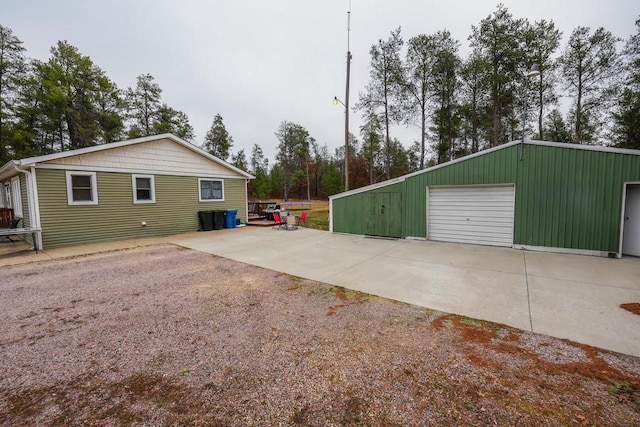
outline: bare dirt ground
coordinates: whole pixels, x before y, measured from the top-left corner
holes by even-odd
[[[553,338],[355,293],[197,252],[166,245],[3,268],[0,286],[0,425],[210,425],[214,426],[343,425],[419,426],[424,425],[576,426],[589,425],[623,426],[640,425],[640,360]]]

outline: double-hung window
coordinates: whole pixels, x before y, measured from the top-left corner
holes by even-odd
[[[199,201],[224,201],[224,184],[223,180],[217,179],[209,179],[201,178],[198,180],[199,184]]]
[[[22,198],[20,182],[20,177],[14,177],[11,181],[11,190],[12,206],[14,210],[14,218],[22,218],[23,216],[22,202]]]
[[[153,175],[132,175],[133,197],[134,204],[155,203],[155,184]]]
[[[96,173],[94,172],[67,171],[66,176],[68,203],[70,205],[98,205],[98,199]]]

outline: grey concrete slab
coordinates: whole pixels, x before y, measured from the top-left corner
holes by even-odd
[[[522,329],[530,330],[525,278],[521,275],[497,271],[458,267],[382,255],[377,256],[325,279],[330,283],[396,300],[451,313],[507,324]]]
[[[525,252],[528,275],[563,280],[567,280],[611,286],[617,286],[632,289],[640,289],[640,259],[631,257],[620,259],[598,257],[536,252]]]
[[[373,239],[360,236],[334,234],[306,229],[283,231],[247,227],[204,235],[177,236],[173,243],[278,271],[430,308],[505,324],[518,328],[538,332],[640,357],[640,317],[621,310],[618,305],[627,302],[640,302],[640,259],[629,258],[620,260],[560,254],[539,253],[503,248],[419,241]]]
[[[529,276],[532,322],[534,331],[545,334],[568,339],[627,354],[640,356],[640,317],[619,307],[621,303],[640,302],[640,290],[598,285],[579,281],[561,280],[535,276]]]
[[[448,265],[458,267],[498,271],[524,275],[524,265],[522,252],[507,248],[492,247],[487,251],[487,247],[476,245],[464,245],[442,242],[428,242],[416,240],[408,240],[397,246],[389,256],[407,259],[420,260],[435,264]]]

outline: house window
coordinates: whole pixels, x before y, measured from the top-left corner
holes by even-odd
[[[133,199],[135,204],[149,203],[155,203],[155,187],[154,176],[150,175],[132,175],[133,195]]]
[[[4,194],[5,206],[8,208],[12,208],[11,193],[11,186],[10,182],[5,182],[4,185]]]
[[[68,205],[97,205],[98,203],[96,172],[87,172],[67,171],[66,174]]]
[[[22,199],[20,184],[20,180],[19,177],[16,177],[11,180],[11,192],[12,206],[14,210],[14,217],[19,218],[23,218]]]
[[[197,181],[199,181],[199,189],[200,201],[224,201],[224,185],[223,180],[205,179],[201,178]]]
[[[3,208],[8,207],[7,205],[4,187],[6,186],[0,182],[0,208]]]

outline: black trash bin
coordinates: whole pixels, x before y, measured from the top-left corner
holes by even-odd
[[[200,211],[199,210],[198,215],[200,226],[200,231],[211,231],[213,228],[213,211]]]
[[[213,230],[219,230],[223,228],[224,227],[225,217],[225,210],[214,210],[213,213]]]

